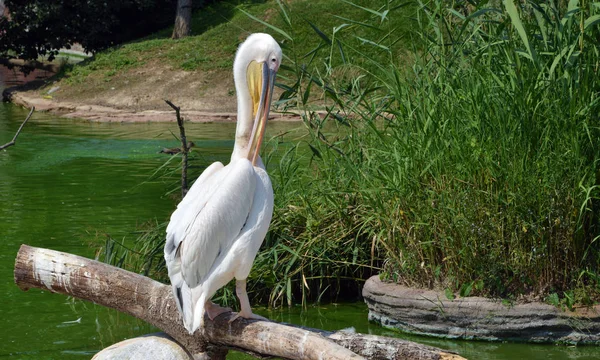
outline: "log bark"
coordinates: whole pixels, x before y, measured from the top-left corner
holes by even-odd
[[[102,263],[74,255],[51,250],[22,245],[17,255],[14,272],[15,282],[24,292],[30,288],[39,288],[91,301],[135,316],[157,327],[172,337],[193,354],[203,354],[202,358],[223,359],[227,349],[234,349],[252,354],[258,357],[273,356],[289,359],[405,359],[464,359],[453,353],[399,339],[341,332],[312,331],[308,329],[266,321],[239,319],[229,323],[232,313],[224,313],[213,321],[205,319],[205,329],[190,336],[184,328],[173,299],[170,287],[143,276]]]

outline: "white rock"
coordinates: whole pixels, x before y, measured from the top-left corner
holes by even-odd
[[[57,86],[53,87],[47,91],[47,94],[51,94],[55,92],[60,89],[60,86]]]
[[[167,335],[163,333],[156,333],[136,338],[125,340],[104,349],[96,354],[91,360],[144,360],[148,359],[159,360],[189,360],[193,359],[180,345]]]

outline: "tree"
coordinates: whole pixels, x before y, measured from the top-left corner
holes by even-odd
[[[172,36],[173,39],[177,39],[185,37],[190,34],[190,27],[192,11],[192,0],[177,0],[177,6],[176,17],[173,31]]]
[[[172,8],[176,0],[5,0],[4,4],[10,11],[10,18],[0,18],[0,57],[13,57],[29,60],[35,60],[40,56],[48,56],[51,61],[61,48],[69,48],[72,43],[80,43],[86,51],[95,52],[123,42],[143,36],[167,26],[172,19],[172,13],[163,10]]]

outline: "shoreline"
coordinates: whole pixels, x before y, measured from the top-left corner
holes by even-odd
[[[364,300],[369,309],[369,320],[390,329],[406,333],[438,338],[488,341],[493,342],[503,341],[533,343],[545,343],[571,345],[600,345],[600,305],[576,308],[572,311],[563,309],[539,301],[505,304],[499,299],[477,297],[457,297],[453,300],[449,300],[442,291],[412,288],[397,284],[380,281],[379,275],[367,279],[362,292]]]
[[[139,111],[119,109],[100,105],[80,104],[49,99],[38,96],[30,96],[28,91],[19,91],[21,87],[26,85],[4,89],[2,96],[4,101],[28,108],[34,106],[36,111],[49,112],[68,119],[81,119],[89,121],[98,122],[138,123],[151,122],[176,122],[175,112],[171,110],[143,110]],[[229,112],[186,110],[182,110],[181,114],[185,121],[195,123],[228,122],[236,122],[237,113]],[[301,115],[294,113],[283,113],[271,111],[269,117],[269,121],[279,121],[289,122],[302,121]]]

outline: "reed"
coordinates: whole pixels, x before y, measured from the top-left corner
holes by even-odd
[[[567,303],[591,303],[599,295],[600,183],[600,112],[598,72],[600,65],[600,7],[594,2],[523,2],[518,9],[511,0],[495,8],[490,1],[467,9],[444,1],[419,2],[416,14],[417,29],[410,52],[398,47],[389,19],[395,15],[397,1],[382,1],[380,8],[364,8],[371,21],[346,21],[328,32],[312,26],[322,41],[322,52],[306,57],[291,57],[288,78],[294,80],[279,103],[304,109],[304,120],[312,136],[303,158],[292,151],[278,164],[271,164],[278,204],[267,246],[257,261],[255,274],[270,273],[255,280],[272,290],[270,300],[320,299],[324,293],[335,297],[343,288],[357,289],[362,279],[382,267],[385,278],[410,285],[447,289],[448,296],[473,294],[516,298],[521,295],[570,299]],[[357,27],[378,28],[381,38],[361,40],[378,51],[367,51],[353,46]],[[323,117],[313,111],[314,99],[328,111]],[[293,37],[289,34],[290,50],[293,55]]]

